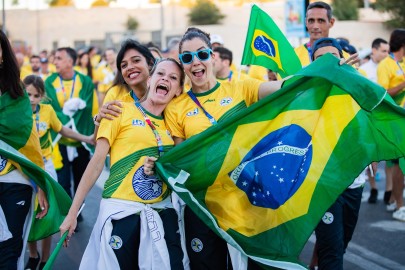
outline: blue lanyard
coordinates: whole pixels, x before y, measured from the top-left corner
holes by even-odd
[[[312,48],[310,43],[309,42],[304,45],[306,48],[308,52],[309,57],[309,61],[311,64],[312,60]]]
[[[60,77],[60,73],[59,76],[60,82],[64,97],[64,101],[67,101],[66,92],[63,84],[63,80],[61,76]],[[77,75],[76,72],[74,72],[73,81],[72,87],[70,95],[70,100],[73,96],[75,84],[76,76]]]
[[[228,81],[231,81],[233,75],[233,71],[230,71],[230,72],[228,76]]]
[[[213,125],[217,124],[217,122],[214,117],[209,114],[202,106],[200,102],[198,100],[194,94],[190,89],[187,93],[197,106],[199,106],[211,123]]]
[[[395,60],[395,58],[392,52],[391,54],[390,52],[389,56],[396,62],[402,73],[405,78],[405,73],[400,64],[399,61]]]
[[[130,92],[131,96],[134,100],[134,103],[143,116],[145,121],[151,129],[154,135],[158,146],[158,150],[159,156],[162,156],[164,152],[164,150],[163,143],[161,137],[156,128],[153,124],[152,122],[146,114],[139,101],[139,100],[133,92],[133,91]]]

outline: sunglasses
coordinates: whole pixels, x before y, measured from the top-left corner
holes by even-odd
[[[181,54],[179,54],[179,58],[183,65],[184,64],[189,64],[193,62],[194,56],[198,56],[196,57],[201,61],[206,61],[210,59],[212,51],[211,49],[204,49],[194,52],[188,52]]]

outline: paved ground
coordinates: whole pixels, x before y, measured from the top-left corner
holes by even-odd
[[[393,220],[390,213],[386,212],[382,199],[385,181],[385,176],[382,169],[380,171],[380,181],[376,182],[380,190],[378,204],[367,204],[367,199],[369,195],[369,187],[367,183],[364,191],[359,220],[353,239],[350,243],[344,258],[344,268],[351,270],[359,270],[364,269],[368,270],[405,269],[405,222],[401,222]],[[98,213],[98,204],[101,197],[101,192],[104,179],[108,176],[108,172],[104,171],[98,182],[91,192],[86,200],[86,205],[83,211],[84,220],[80,224],[79,232],[76,233],[70,242],[70,247],[61,251],[54,265],[54,269],[65,270],[78,269],[81,258],[88,241],[90,233]],[[311,256],[315,237],[311,236],[300,257],[301,261],[305,263],[309,263]],[[54,238],[53,246],[55,246],[59,237],[57,234]]]

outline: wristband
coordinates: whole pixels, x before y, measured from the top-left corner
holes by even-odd
[[[93,119],[94,125],[99,126],[100,126],[100,124],[97,120],[97,118],[98,114],[96,114]]]

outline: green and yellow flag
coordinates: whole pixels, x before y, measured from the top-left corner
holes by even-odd
[[[241,63],[243,65],[249,65],[249,64],[262,66],[279,73],[282,78],[297,73],[301,68],[301,63],[293,48],[269,15],[268,15],[256,5],[253,5],[251,12],[248,30],[246,38],[244,50]]]
[[[297,269],[306,269],[297,259],[307,240],[325,212],[371,161],[387,160],[405,156],[405,110],[396,105],[384,89],[368,80],[348,65],[339,66],[337,58],[328,53],[287,81],[281,90],[224,121],[191,138],[167,153],[156,164],[157,172],[166,182],[207,225],[230,244],[266,268]]]
[[[35,219],[36,211],[35,211],[29,237],[29,241],[39,240],[58,232],[60,225],[67,214],[71,204],[71,200],[62,187],[47,173],[42,168],[44,167],[37,131],[34,123],[33,123],[31,106],[27,94],[14,100],[7,92],[0,96],[0,174],[5,174],[13,170],[18,169],[26,175],[46,193],[49,204],[48,214],[43,219]]]

